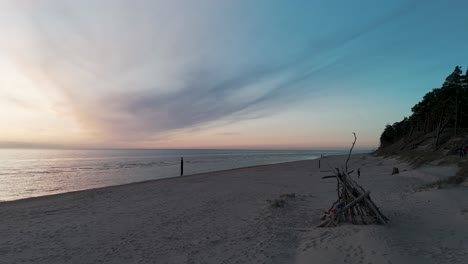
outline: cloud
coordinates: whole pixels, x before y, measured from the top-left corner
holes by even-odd
[[[298,6],[285,16],[291,24],[288,32],[275,32],[275,26],[284,29],[284,22],[275,18],[267,2],[251,7],[253,14],[240,21],[245,3],[227,4],[216,1],[196,3],[189,1],[139,1],[135,4],[125,1],[40,1],[39,3],[29,2],[21,7],[30,22],[28,27],[21,28],[33,33],[35,48],[23,57],[24,64],[39,66],[42,76],[64,94],[72,111],[83,126],[110,140],[153,138],[174,131],[188,129],[264,116],[281,110],[310,93],[326,88],[314,79],[333,75],[343,58],[336,55],[337,51],[351,42],[403,15],[411,9],[412,5],[405,5],[375,18],[361,20],[355,27],[348,28],[345,20],[338,24],[333,21],[328,21],[334,28],[333,34],[322,34],[320,38],[314,37],[314,30],[321,30],[320,25],[314,25],[313,15],[308,25],[295,18],[294,13],[302,7]],[[222,16],[229,10],[234,10],[239,16]],[[253,30],[261,34],[252,35]],[[302,17],[305,22],[310,18]]]
[[[37,106],[32,104],[32,103],[22,99],[15,96],[9,95],[3,95],[3,101],[7,103],[7,104],[11,104],[15,106],[29,110],[37,110]]]
[[[229,136],[237,136],[242,134],[238,132],[224,132],[222,133],[217,133],[214,135]]]

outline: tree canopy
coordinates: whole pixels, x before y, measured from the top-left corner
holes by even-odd
[[[421,101],[416,104],[412,107],[412,113],[409,117],[405,117],[402,121],[393,123],[393,125],[387,124],[384,130],[380,137],[380,148],[384,148],[396,142],[404,137],[410,137],[433,132],[435,136],[434,146],[437,147],[440,134],[448,127],[453,128],[455,136],[458,133],[459,129],[468,127],[468,69],[464,75],[460,66],[456,66],[453,72],[446,78],[444,84],[439,88],[435,88],[424,96]]]

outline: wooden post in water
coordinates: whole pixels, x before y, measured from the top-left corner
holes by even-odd
[[[184,172],[184,164],[183,157],[181,157],[180,172],[180,176],[183,176]]]

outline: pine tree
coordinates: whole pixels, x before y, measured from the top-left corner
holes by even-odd
[[[465,74],[465,75],[461,77],[461,81],[460,106],[461,106],[460,113],[460,127],[465,128],[468,126],[468,119],[465,117],[468,117],[467,113],[465,113],[468,109],[468,68]]]
[[[462,79],[462,86],[464,89],[468,89],[468,67],[466,71],[466,72]]]
[[[395,142],[395,135],[394,130],[392,125],[387,124],[380,138],[380,142],[382,147],[384,147],[391,144]]]
[[[458,125],[459,127],[460,102],[462,83],[462,71],[460,66],[456,66],[454,70],[446,79],[442,87],[443,97],[442,114],[438,125],[437,136],[435,144],[436,148],[438,145],[440,135],[445,128],[449,122],[453,121],[454,127],[454,133],[456,136]]]
[[[455,88],[453,87],[457,86],[461,85],[462,73],[462,71],[461,66],[456,66],[454,70],[446,79],[443,85],[443,89],[445,87]]]
[[[437,148],[439,144],[440,136],[446,127],[454,127],[455,136],[459,127],[468,127],[468,68],[464,75],[460,66],[456,66],[454,70],[445,80],[441,88],[435,88],[424,96],[422,100],[413,106],[411,116],[393,124],[385,127],[380,139],[382,147],[390,145],[405,137],[412,137],[414,132],[418,134],[435,133],[436,139],[433,145]]]

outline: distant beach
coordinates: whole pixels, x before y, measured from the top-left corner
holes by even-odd
[[[315,228],[324,212],[336,198],[336,180],[322,178],[330,167],[342,165],[346,156],[332,156],[321,159],[322,168],[318,168],[318,160],[309,160],[246,168],[151,181],[0,203],[0,263],[187,263],[422,263],[468,263],[468,229],[464,228],[468,220],[468,193],[465,186],[444,189],[422,188],[426,184],[451,175],[456,171],[455,167],[438,167],[437,175],[429,174],[434,170],[412,169],[408,164],[392,159],[384,159],[364,154],[355,154],[350,161],[350,168],[360,168],[362,177],[354,179],[371,192],[372,198],[390,220],[387,226],[376,225],[360,226],[345,224],[335,228]],[[285,199],[284,207],[280,208],[272,205],[271,200]],[[399,174],[391,175],[393,166],[401,169]]]
[[[184,156],[184,175],[268,164],[317,158],[321,155],[334,155],[346,153],[339,150],[203,150],[81,150],[71,149],[67,150],[41,149],[0,149],[0,201],[6,201],[74,191],[170,177],[180,176],[180,159]]]

